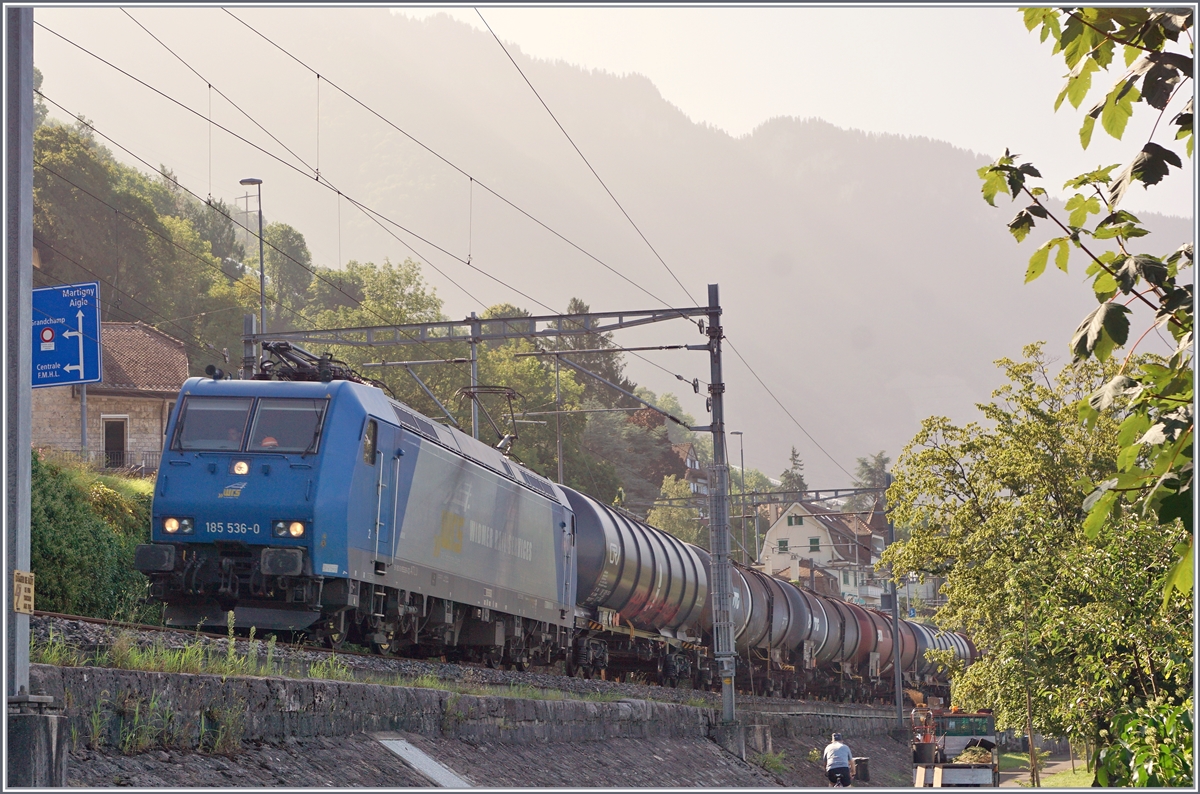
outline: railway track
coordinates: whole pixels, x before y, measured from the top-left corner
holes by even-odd
[[[349,668],[365,677],[398,677],[427,680],[432,677],[453,685],[524,688],[532,688],[548,693],[560,692],[575,696],[615,696],[719,708],[719,693],[641,683],[572,678],[548,668],[521,671],[492,669],[485,664],[387,656],[345,648],[337,650],[299,642],[277,644],[275,660],[300,675],[306,675],[309,668],[335,656]],[[199,639],[213,644],[228,640],[228,633],[152,625],[35,610],[30,633],[45,643],[52,633],[56,639],[87,653],[112,645],[112,630],[131,631],[141,635],[145,645],[153,644],[155,637],[172,637],[164,644],[181,648]],[[738,707],[748,711],[782,713],[830,713],[831,708],[843,717],[870,716],[870,706],[787,700],[738,693]],[[235,634],[235,644],[243,657],[254,650],[248,637]],[[253,641],[261,658],[266,644],[260,635]]]

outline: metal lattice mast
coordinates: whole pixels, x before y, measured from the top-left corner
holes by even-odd
[[[736,666],[731,608],[732,596],[732,578],[728,516],[729,490],[723,407],[724,384],[722,375],[720,314],[718,286],[711,283],[708,287],[709,305],[707,334],[711,366],[711,430],[713,441],[713,463],[710,469],[710,542],[712,554],[714,655],[718,663],[722,685],[722,723],[733,723],[735,719],[735,698],[734,681]]]

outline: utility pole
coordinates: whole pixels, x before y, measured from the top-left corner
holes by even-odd
[[[893,575],[891,579],[892,602],[891,607],[893,638],[893,662],[897,724],[898,729],[904,729],[903,700],[903,682],[901,664],[898,595],[898,586]],[[893,522],[887,514],[886,489],[882,499],[887,520],[888,536],[888,542],[889,547],[895,540],[895,530]],[[886,486],[890,487],[893,479],[891,474],[885,472]]]
[[[732,591],[732,571],[729,557],[730,547],[728,516],[729,489],[723,407],[724,384],[722,371],[720,311],[718,285],[711,283],[708,287],[708,348],[710,355],[711,374],[709,390],[711,402],[711,431],[713,442],[713,462],[710,472],[710,531],[712,547],[714,655],[718,663],[722,685],[722,723],[729,725],[735,722],[735,693],[734,686],[736,662],[731,611]]]
[[[4,12],[6,74],[5,99],[6,168],[4,177],[6,202],[5,307],[5,371],[4,398],[6,503],[4,517],[6,573],[2,591],[6,593],[6,742],[3,787],[65,787],[68,743],[66,718],[52,696],[30,691],[29,624],[36,593],[31,567],[31,476],[33,189],[33,146],[34,124],[33,89],[33,7],[7,7]],[[17,592],[18,573],[23,585]]]

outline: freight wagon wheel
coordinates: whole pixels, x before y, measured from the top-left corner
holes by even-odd
[[[343,647],[346,637],[346,632],[331,632],[324,635],[325,645],[329,648],[335,650],[339,650]]]
[[[501,662],[501,657],[499,653],[494,652],[485,653],[485,661],[488,667],[492,669],[500,669],[502,665]]]

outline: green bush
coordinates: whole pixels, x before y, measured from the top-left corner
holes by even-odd
[[[44,461],[34,451],[31,472],[31,566],[36,578],[36,609],[101,618],[146,619],[140,603],[148,581],[133,566],[134,548],[149,537],[149,496],[133,498],[140,486],[113,486],[114,477],[101,478],[87,470]]]

